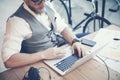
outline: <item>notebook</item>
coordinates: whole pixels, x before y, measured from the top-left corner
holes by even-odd
[[[70,46],[66,48],[65,49],[66,53],[64,57],[60,59],[48,60],[44,60],[45,64],[46,64],[52,68],[54,70],[61,75],[64,75],[69,72],[75,69],[81,65],[82,64],[86,62],[91,59],[95,54],[96,56],[96,52],[97,54],[99,50],[100,51],[104,46],[104,45],[100,47],[94,51],[91,52],[89,51],[86,56],[78,58],[80,57],[77,56],[77,52],[76,52],[72,55],[71,47]]]

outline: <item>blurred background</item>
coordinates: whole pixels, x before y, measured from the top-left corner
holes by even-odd
[[[24,0],[0,0],[0,72],[5,71],[6,69],[3,64],[1,57],[1,48],[2,44],[5,31],[6,27],[6,21],[9,16],[16,11],[23,1]],[[81,21],[85,18],[84,14],[85,12],[89,13],[91,12],[93,8],[92,9],[91,3],[85,0],[71,0],[72,17],[73,25],[70,27],[72,27]],[[105,14],[105,18],[109,20],[112,24],[119,26],[120,26],[120,9],[116,12],[111,12],[110,13],[109,8],[117,8],[115,0],[106,0]],[[61,7],[61,3],[57,0],[54,3],[55,8],[60,14],[64,19],[65,17],[66,23],[67,21],[66,14],[64,9]],[[99,12],[101,15],[102,0],[98,0],[99,8]],[[65,2],[68,7],[68,3],[66,0]]]

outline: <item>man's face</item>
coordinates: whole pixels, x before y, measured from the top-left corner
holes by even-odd
[[[42,14],[40,13],[44,12],[45,0],[39,0],[36,2],[33,1],[35,0],[24,0],[27,1],[26,3],[31,10],[37,14]]]

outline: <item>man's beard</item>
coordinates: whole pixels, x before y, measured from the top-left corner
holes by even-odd
[[[44,8],[40,10],[36,10],[32,7],[28,5],[28,6],[34,13],[39,14],[43,13],[44,12]]]

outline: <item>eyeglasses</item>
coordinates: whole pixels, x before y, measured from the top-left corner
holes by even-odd
[[[43,3],[41,2],[46,2],[48,0],[30,0],[32,1],[37,5]]]

